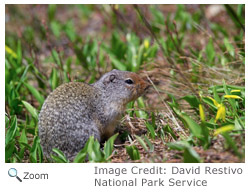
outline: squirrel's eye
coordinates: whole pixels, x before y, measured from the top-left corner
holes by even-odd
[[[127,79],[126,78],[125,83],[129,84],[133,84],[134,83],[132,79]]]

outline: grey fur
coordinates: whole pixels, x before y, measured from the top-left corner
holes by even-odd
[[[76,155],[84,146],[89,137],[92,135],[99,141],[103,140],[111,136],[117,123],[125,109],[127,103],[139,97],[144,91],[148,87],[147,83],[134,73],[125,71],[113,70],[105,74],[95,83],[91,85],[79,82],[72,82],[64,84],[55,89],[47,98],[42,107],[39,117],[39,135],[44,154],[49,159],[52,152],[52,148],[58,148],[64,153],[69,160],[73,160]],[[127,84],[124,80],[129,79],[133,80],[134,84]]]

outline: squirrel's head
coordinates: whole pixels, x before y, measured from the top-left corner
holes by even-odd
[[[96,85],[105,90],[107,92],[105,92],[107,96],[111,96],[112,99],[117,100],[122,100],[125,104],[131,101],[135,100],[144,93],[144,92],[150,85],[147,81],[143,80],[140,76],[135,73],[126,71],[115,70],[115,69],[103,75],[94,85],[95,86]]]

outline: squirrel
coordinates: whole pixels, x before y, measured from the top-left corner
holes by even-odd
[[[50,159],[50,154],[52,154],[52,148],[56,148],[62,151],[69,160],[72,161],[79,151],[83,148],[89,137],[93,135],[99,142],[106,140],[113,135],[116,125],[125,109],[127,104],[141,96],[150,85],[138,75],[132,72],[116,70],[115,69],[105,74],[96,82],[92,84],[88,84],[81,82],[71,82],[63,84],[56,88],[53,92],[49,94],[42,107],[39,116],[38,130],[42,148],[44,154],[47,159]]]

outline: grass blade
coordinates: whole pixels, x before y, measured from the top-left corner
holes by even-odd
[[[38,120],[38,115],[37,111],[32,105],[25,101],[22,101],[23,104],[28,111],[32,116],[34,118],[37,120]]]

